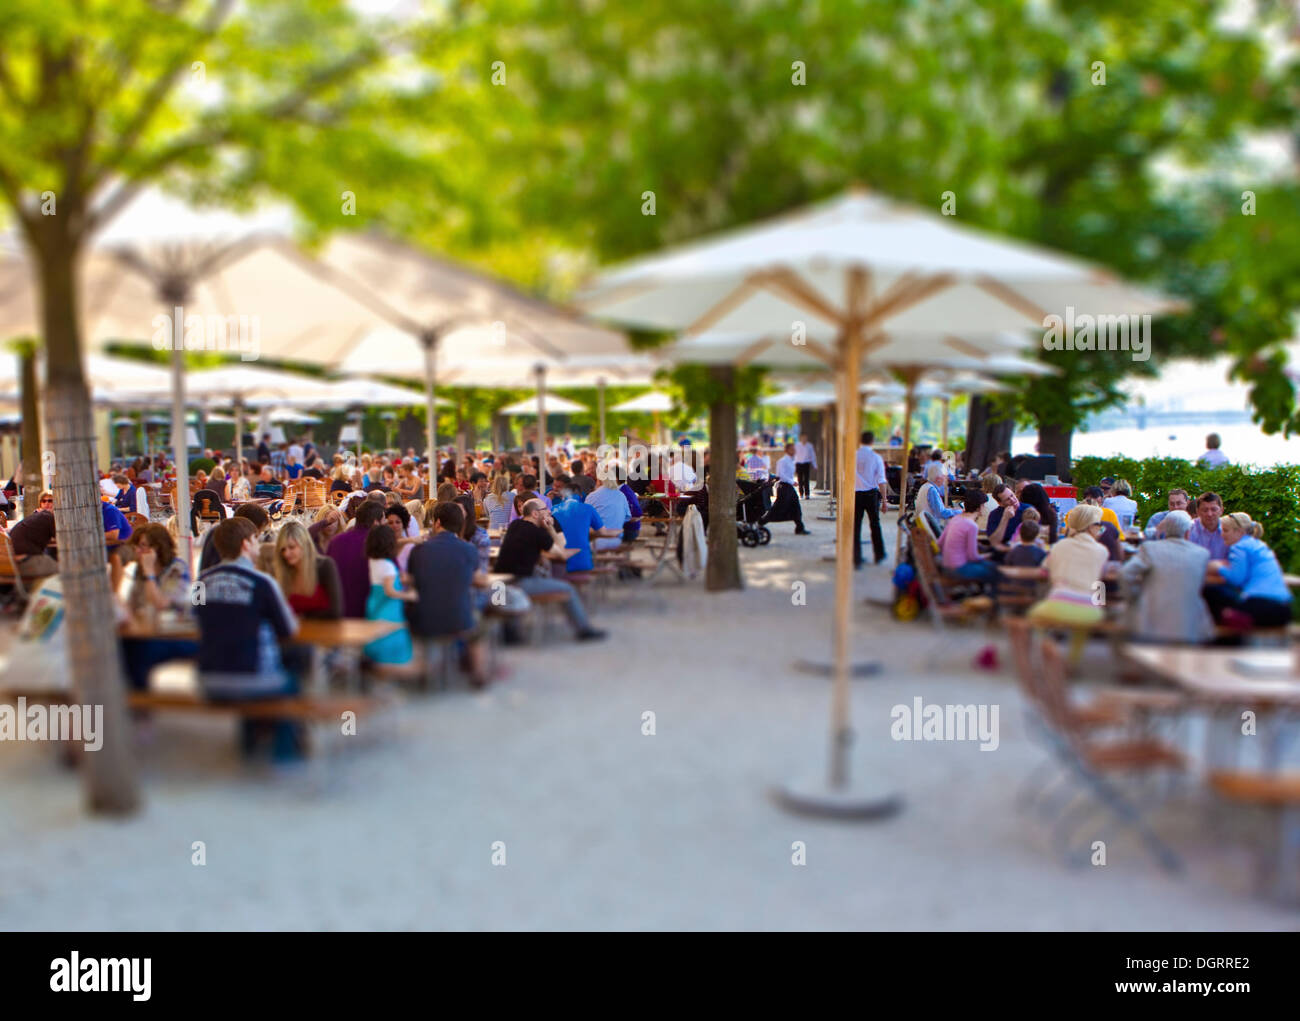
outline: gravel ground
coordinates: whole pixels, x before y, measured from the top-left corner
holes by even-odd
[[[510,650],[512,676],[484,695],[459,689],[410,699],[329,758],[324,779],[272,775],[240,766],[229,721],[166,718],[140,752],[147,802],[142,814],[124,823],[92,820],[82,812],[78,785],[46,747],[0,744],[0,927],[10,930],[617,929],[871,929],[1200,930],[1297,928],[1300,917],[1252,896],[1249,842],[1267,833],[1254,815],[1224,815],[1191,784],[1154,813],[1155,824],[1187,860],[1186,873],[1171,878],[1102,818],[1083,834],[1107,841],[1107,865],[1069,867],[1055,850],[1046,824],[1015,810],[1013,795],[1045,753],[1026,732],[1020,699],[1009,674],[974,669],[973,654],[995,637],[975,627],[936,635],[929,622],[901,625],[865,600],[888,592],[889,564],[857,572],[854,657],[886,664],[877,676],[853,681],[854,776],[904,798],[900,814],[864,824],[788,816],[767,797],[771,785],[824,770],[830,682],[792,669],[796,659],[827,659],[832,593],[831,522],[812,519],[821,501],[808,507],[813,536],[794,537],[791,524],[777,525],[771,546],[742,552],[747,589],[711,596],[697,583],[621,589],[597,620],[612,633],[605,643]],[[891,708],[919,696],[929,703],[998,705],[1001,742],[994,752],[961,742],[897,742],[890,739]],[[1105,650],[1089,652],[1088,673],[1105,674]],[[191,864],[194,841],[205,842],[206,866]],[[806,585],[806,605],[792,605],[796,581]],[[645,712],[655,713],[653,737],[642,733]]]

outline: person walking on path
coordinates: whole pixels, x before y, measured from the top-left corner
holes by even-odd
[[[874,433],[867,430],[861,434],[861,442],[856,455],[856,475],[854,499],[854,535],[853,560],[855,568],[861,568],[863,561],[861,550],[861,529],[864,513],[869,520],[875,564],[887,559],[880,520],[880,512],[886,498],[886,477],[883,459],[872,448]]]

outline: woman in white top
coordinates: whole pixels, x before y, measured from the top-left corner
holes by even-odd
[[[1026,617],[1039,623],[1064,625],[1073,629],[1069,662],[1075,663],[1081,653],[1088,629],[1103,620],[1104,588],[1101,578],[1109,554],[1099,540],[1102,529],[1101,508],[1090,504],[1078,504],[1066,515],[1065,528],[1066,536],[1051,547],[1042,565],[1048,572],[1051,587],[1047,597],[1030,608]]]
[[[1132,490],[1131,484],[1125,479],[1119,479],[1113,484],[1112,491],[1113,495],[1103,501],[1102,507],[1112,509],[1118,518],[1121,533],[1133,527],[1136,521],[1138,506],[1136,502],[1131,498]]]
[[[512,503],[511,499],[507,494],[509,489],[510,481],[508,473],[503,471],[496,475],[493,481],[491,491],[484,497],[483,504],[489,519],[488,529],[503,529],[507,527]]]

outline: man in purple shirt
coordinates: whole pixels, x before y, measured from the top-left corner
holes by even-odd
[[[1211,560],[1224,560],[1228,558],[1227,546],[1222,536],[1219,520],[1223,512],[1222,498],[1216,493],[1208,491],[1198,496],[1195,507],[1197,520],[1193,522],[1185,537],[1209,551]]]
[[[332,538],[326,553],[336,563],[342,589],[344,617],[365,619],[370,585],[369,562],[365,552],[367,534],[371,527],[382,522],[386,506],[376,501],[366,499],[357,510],[353,527]]]

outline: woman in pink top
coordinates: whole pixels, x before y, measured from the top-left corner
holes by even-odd
[[[981,491],[967,490],[963,503],[963,512],[948,521],[939,539],[939,549],[944,570],[976,582],[991,582],[997,578],[997,567],[991,562],[980,558],[978,551],[978,540],[979,528],[977,519],[985,504],[985,496]]]

